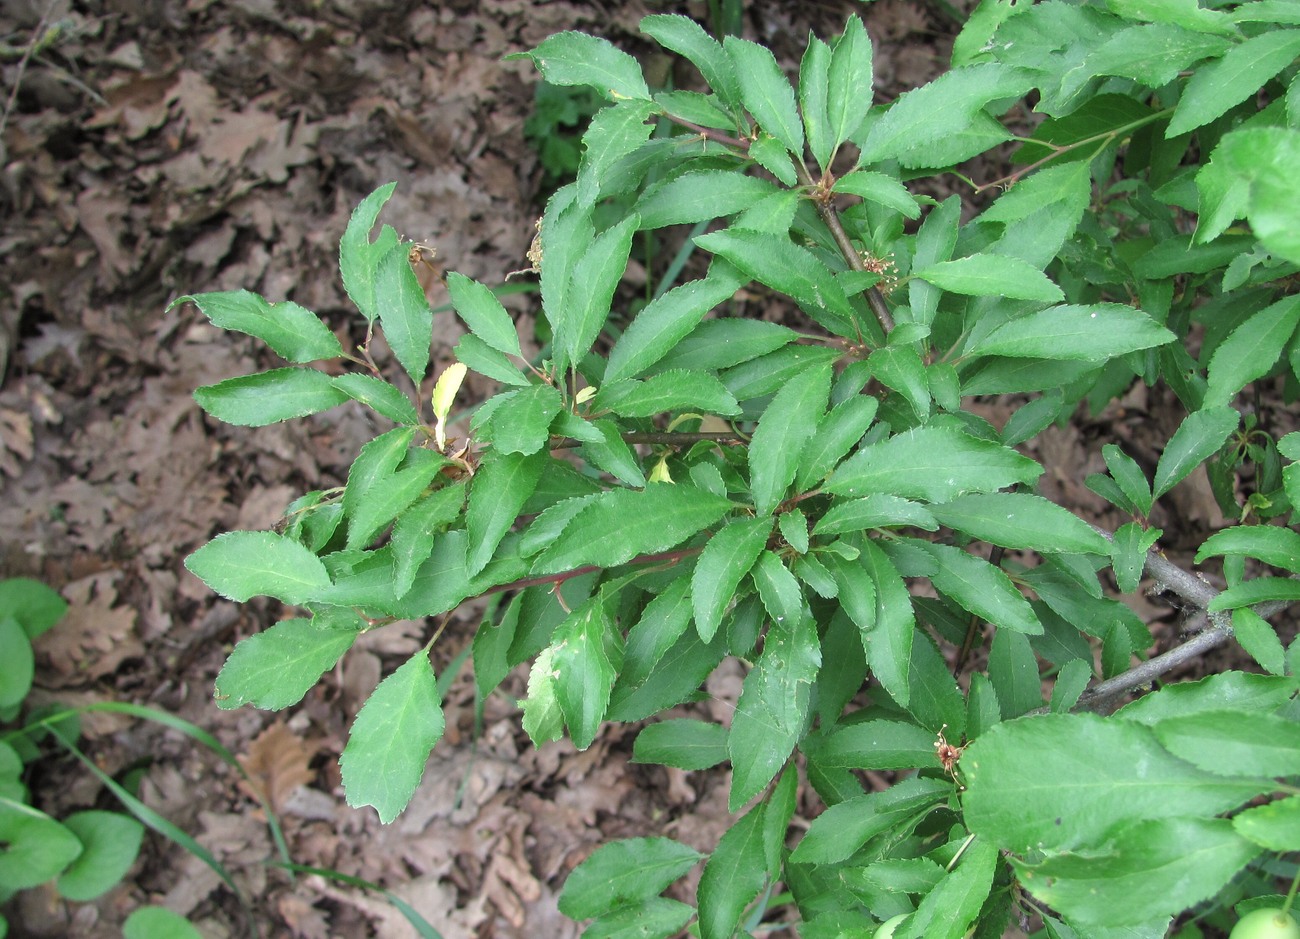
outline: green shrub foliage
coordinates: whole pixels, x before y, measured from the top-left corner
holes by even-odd
[[[672,935],[692,921],[703,939],[729,937],[796,908],[804,937],[864,935],[894,916],[896,937],[998,937],[1013,915],[1042,915],[1052,936],[1159,936],[1189,907],[1211,913],[1241,897],[1241,877],[1275,853],[1300,850],[1300,751],[1294,658],[1265,617],[1300,597],[1300,534],[1286,525],[1300,496],[1300,438],[1241,415],[1241,391],[1265,380],[1291,400],[1300,379],[1300,198],[1300,9],[1292,2],[981,2],[957,38],[949,71],[889,103],[872,102],[872,42],[856,16],[832,42],[812,37],[792,83],[766,47],[730,35],[720,43],[684,16],[649,15],[643,33],[699,71],[698,90],[654,91],[633,57],[592,35],[560,33],[527,54],[551,86],[591,89],[605,101],[585,132],[576,178],[549,198],[534,249],[541,355],[526,360],[513,317],[488,287],[453,272],[446,287],[465,326],[451,369],[429,375],[432,312],[398,233],[376,223],[392,184],[366,198],[343,233],[340,258],[344,287],[400,368],[390,376],[300,306],[241,292],[186,296],[216,324],[261,338],[290,365],[198,389],[202,408],[230,424],[262,425],[360,401],[394,426],[361,448],[341,492],[310,492],[291,505],[278,531],[224,533],[189,557],[188,568],[224,597],[270,596],[304,611],[240,643],[216,681],[218,705],[282,708],[296,703],[365,630],[447,614],[469,598],[500,594],[472,641],[479,694],[531,661],[521,720],[531,739],[590,745],[605,721],[642,721],[692,699],[724,658],[744,662],[744,684],[731,725],[664,718],[640,730],[634,759],[694,770],[730,762],[732,826],[708,857],[662,836],[607,844],[570,876],[560,908],[602,935]],[[1114,444],[1088,485],[1132,520],[1104,534],[1037,492],[1045,467],[1017,448],[1085,404],[1097,411],[1138,382],[1169,387],[1187,412],[1151,473]],[[430,641],[383,680],[358,713],[340,763],[347,800],[391,822],[409,801],[444,727]],[[1145,571],[1206,615],[1182,658],[1233,633],[1263,673],[1225,673],[1152,692],[1107,717],[1116,697],[1159,676],[1146,625],[1102,585],[1134,591]],[[1224,591],[1162,560],[1149,520],[1154,502],[1203,464],[1234,526],[1207,539],[1196,560],[1223,559]],[[678,262],[639,307],[614,300],[635,245],[684,238],[703,275],[681,282]],[[916,196],[909,182],[941,173],[995,197],[968,219],[959,200]],[[452,412],[467,367],[502,386],[461,425]],[[1011,174],[975,185],[955,167],[995,147],[1011,153]],[[977,395],[1015,395],[1020,409],[999,429],[966,406]],[[788,302],[787,326],[745,317],[739,291]],[[791,834],[800,778],[826,806]],[[702,862],[695,907],[660,894]],[[867,791],[860,770],[889,771],[892,788]]]

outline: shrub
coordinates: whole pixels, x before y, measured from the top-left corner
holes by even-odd
[[[309,492],[290,506],[278,531],[221,533],[186,562],[215,592],[240,601],[263,594],[305,611],[239,643],[216,681],[219,706],[294,705],[363,633],[398,620],[443,617],[467,599],[502,592],[510,599],[476,631],[471,652],[480,696],[531,660],[522,724],[537,744],[565,735],[586,748],[606,721],[643,721],[691,699],[724,657],[744,661],[747,676],[731,726],[673,717],[641,729],[633,758],[693,770],[730,762],[732,826],[708,857],[662,836],[606,844],[568,878],[560,909],[601,934],[673,935],[691,921],[709,939],[798,915],[804,937],[863,935],[897,915],[896,937],[999,936],[1012,915],[1041,915],[1050,935],[1160,935],[1187,908],[1220,916],[1269,853],[1300,850],[1300,765],[1294,656],[1266,620],[1300,595],[1300,534],[1284,524],[1300,496],[1300,436],[1237,404],[1242,392],[1266,382],[1292,400],[1300,370],[1300,206],[1291,189],[1300,164],[1299,20],[1289,3],[982,3],[957,37],[951,70],[885,106],[871,106],[872,45],[858,18],[830,43],[811,37],[793,86],[766,47],[729,35],[721,44],[684,16],[647,16],[643,32],[696,67],[708,91],[651,92],[635,59],[597,37],[562,32],[528,54],[551,85],[592,88],[607,100],[586,131],[576,179],[549,199],[532,256],[540,283],[542,356],[526,360],[515,323],[489,287],[452,272],[445,283],[468,332],[429,394],[432,314],[395,230],[375,227],[391,183],[362,201],[341,239],[342,282],[373,333],[381,329],[402,374],[389,375],[303,307],[242,292],[187,296],[215,325],[260,337],[291,365],[198,389],[200,406],[226,422],[257,427],[359,400],[395,426],[361,448],[341,492]],[[1101,449],[1108,471],[1086,482],[1130,520],[1103,533],[1035,490],[1045,467],[1016,449],[1086,404],[1096,411],[1138,382],[1170,389],[1187,412],[1152,468],[1110,443]],[[346,799],[391,822],[409,801],[444,726],[429,651],[440,631],[384,680],[357,714],[341,762]],[[1237,524],[1204,539],[1195,562],[1223,558],[1224,590],[1161,556],[1152,506],[1203,463]],[[687,283],[662,282],[651,301],[625,321],[614,298],[637,237],[689,225],[708,270]],[[1148,660],[1148,626],[1102,588],[1136,591],[1144,572],[1199,613],[1184,644]],[[974,188],[1002,192],[971,218],[956,196],[937,203],[905,185],[1011,144],[1014,171]],[[1161,688],[1103,717],[1136,689],[1233,636],[1261,668]],[[467,368],[502,383],[457,438],[449,416]],[[745,317],[733,298],[742,287],[787,299],[795,327]],[[788,847],[800,772],[826,807]],[[981,395],[1014,395],[1019,408],[1001,429],[968,408]],[[703,860],[696,907],[660,894]],[[858,770],[894,773],[886,791],[865,791]],[[339,359],[356,366],[333,378],[310,363]]]

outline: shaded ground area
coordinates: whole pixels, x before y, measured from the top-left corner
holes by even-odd
[[[210,328],[189,304],[166,308],[180,294],[244,287],[317,310],[341,333],[358,328],[337,280],[337,241],[356,202],[383,182],[399,181],[383,217],[405,236],[437,247],[440,263],[493,284],[527,263],[542,170],[521,129],[532,108],[534,76],[528,63],[501,60],[561,29],[588,29],[644,54],[635,25],[647,11],[707,15],[707,6],[502,1],[421,3],[380,0],[110,0],[80,4],[14,0],[0,14],[6,105],[0,159],[0,488],[0,574],[43,578],[72,602],[70,617],[40,640],[36,703],[127,700],[170,711],[210,730],[237,755],[282,819],[293,861],[383,883],[425,915],[447,938],[575,935],[554,907],[564,875],[602,841],[659,832],[709,851],[727,825],[724,773],[689,774],[627,764],[633,730],[615,726],[583,754],[562,743],[535,752],[521,733],[512,699],[492,697],[478,726],[467,668],[446,696],[448,725],[410,810],[390,827],[342,804],[336,761],[352,716],[382,675],[423,643],[425,623],[400,624],[367,636],[300,706],[280,714],[215,709],[211,684],[232,644],[282,617],[278,605],[219,601],[181,567],[184,556],[221,530],[269,527],[301,492],[340,484],[358,447],[380,431],[359,407],[341,407],[314,419],[244,432],[206,419],[190,398],[194,387],[275,364],[253,341]],[[274,853],[265,818],[233,771],[189,740],[149,722],[100,713],[85,720],[86,748],[109,774],[139,770],[141,798],[208,848],[233,874],[264,934],[309,937],[411,934],[392,905],[375,895],[312,875],[295,879],[263,862]],[[16,935],[118,935],[122,918],[141,903],[158,902],[192,918],[211,937],[247,935],[248,916],[213,871],[171,843],[152,834],[130,880],[93,905],[64,906],[52,892],[28,891],[6,909]],[[941,71],[954,24],[924,3],[756,4],[747,13],[747,32],[795,62],[810,28],[829,36],[850,12],[865,12],[877,50],[878,89],[891,96]],[[1100,466],[1100,442],[1114,439],[1148,460],[1178,420],[1176,408],[1138,392],[1124,407],[1045,436],[1046,495],[1103,521],[1102,503],[1081,485]],[[114,801],[73,765],[49,763],[34,798],[52,814]],[[1165,531],[1219,520],[1207,490],[1183,487]],[[437,650],[439,674],[468,643],[483,609],[468,606],[457,612]],[[711,680],[708,716],[726,722],[743,677],[738,665]],[[436,375],[462,331],[447,312],[435,322]],[[990,401],[990,416],[1000,425],[1010,406]]]

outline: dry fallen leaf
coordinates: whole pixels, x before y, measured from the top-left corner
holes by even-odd
[[[277,814],[281,813],[287,799],[295,789],[311,782],[316,776],[309,764],[318,751],[315,742],[301,739],[283,723],[278,722],[269,726],[250,743],[247,754],[238,757],[240,764],[251,779],[238,782],[240,789],[254,798],[265,799]]]

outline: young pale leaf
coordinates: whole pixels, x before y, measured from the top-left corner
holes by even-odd
[[[1233,47],[1220,59],[1197,69],[1190,78],[1165,133],[1166,139],[1174,138],[1207,124],[1259,91],[1262,85],[1300,57],[1300,30],[1282,30],[1264,32]]]
[[[442,736],[445,725],[436,679],[426,650],[422,649],[379,684],[358,713],[351,727],[348,741],[339,759],[347,804],[355,808],[370,805],[376,809],[382,823],[389,824],[405,809],[420,782],[432,748]]]
[[[334,386],[329,376],[312,368],[283,368],[230,379],[197,388],[193,394],[195,400],[204,411],[224,422],[239,426],[261,426],[325,411],[349,400],[349,396]]]
[[[145,827],[137,820],[119,812],[88,810],[74,813],[62,819],[63,826],[74,834],[82,845],[83,851],[59,876],[55,885],[59,895],[64,899],[80,902],[92,900],[102,895],[123,881],[137,858]]]
[[[764,46],[729,35],[723,39],[724,49],[732,62],[739,81],[741,97],[746,108],[765,132],[779,141],[787,151],[802,157],[804,146],[804,135],[793,90],[771,51]]]
[[[1108,556],[1111,550],[1110,542],[1084,521],[1065,509],[1039,496],[1020,493],[982,493],[962,496],[948,503],[931,507],[930,511],[941,524],[987,542],[1005,547],[1035,550],[1041,553],[1087,553]]]
[[[1065,299],[1064,293],[1041,270],[1018,258],[994,254],[979,254],[954,260],[941,262],[912,272],[914,276],[952,293],[971,296],[988,296],[1051,302],[1058,302]]]
[[[431,351],[433,313],[423,289],[410,265],[407,248],[400,244],[393,247],[378,263],[374,285],[376,308],[386,339],[395,356],[415,385],[419,386],[427,370]]]
[[[709,539],[699,557],[691,578],[691,594],[697,631],[704,642],[710,642],[716,633],[724,612],[730,604],[741,581],[757,559],[771,532],[773,523],[769,516],[732,521]]]
[[[653,130],[653,125],[646,122],[657,109],[652,101],[625,101],[596,112],[582,140],[584,150],[577,175],[577,201],[580,206],[593,207],[602,195],[602,184],[608,179],[610,168],[644,144]]]
[[[905,93],[896,100],[882,118],[871,124],[862,143],[859,165],[881,162],[960,130],[972,122],[985,106],[1000,99],[1018,98],[1032,88],[1033,80],[1028,74],[999,63],[984,63],[952,69],[922,87]]]
[[[214,325],[227,330],[237,331],[259,338],[285,359],[299,364],[339,356],[344,352],[337,338],[315,313],[291,301],[271,303],[259,295],[246,290],[183,296],[174,301],[169,308],[184,302],[193,302]]]
[[[342,280],[349,297],[368,321],[373,322],[378,313],[375,295],[376,275],[379,263],[400,242],[397,233],[388,225],[383,226],[378,237],[372,242],[369,237],[380,211],[395,190],[397,184],[393,182],[380,187],[365,198],[353,212],[340,242],[339,260]]]
[[[571,308],[565,311],[557,329],[557,342],[562,336],[571,362],[580,362],[590,349],[608,317],[613,296],[627,266],[633,236],[638,226],[639,219],[634,213],[620,223],[601,233],[574,266],[571,285],[567,295]]]
[[[833,191],[859,196],[865,200],[893,209],[909,219],[920,218],[920,209],[915,199],[902,183],[896,179],[883,173],[858,170],[842,176],[835,183]]]
[[[873,68],[871,43],[864,26],[857,16],[849,15],[844,31],[834,44],[828,78],[826,112],[833,148],[856,135],[871,106],[873,97]]]
[[[689,771],[708,769],[728,759],[727,742],[728,731],[723,725],[692,719],[668,719],[648,726],[637,735],[631,762],[665,765]]]
[[[1193,560],[1199,565],[1208,557],[1242,555],[1258,559],[1269,565],[1300,574],[1300,533],[1293,529],[1261,525],[1242,525],[1222,530],[1209,537],[1201,546]]]
[[[1029,603],[1001,569],[956,547],[935,544],[927,547],[939,565],[931,578],[936,588],[967,610],[993,625],[1025,634],[1036,635],[1043,633],[1043,628]],[[941,507],[935,507],[937,518]]]
[[[607,709],[611,692],[622,658],[621,635],[617,634],[602,599],[598,595],[575,611],[556,629],[552,645],[552,664],[556,677],[556,698],[574,744],[580,750],[586,749],[594,739]]]
[[[1065,305],[1048,308],[1013,320],[995,328],[966,350],[967,354],[1070,360],[1103,361],[1130,352],[1162,345],[1175,339],[1173,334],[1142,312],[1124,304],[1103,303],[1091,305]]]
[[[417,425],[420,419],[415,407],[400,390],[388,382],[377,377],[360,373],[348,373],[336,377],[331,381],[334,387],[349,397],[360,402],[394,423],[401,425]]]
[[[763,833],[764,803],[758,803],[724,834],[704,867],[697,892],[699,908],[700,939],[732,939],[745,909],[761,890],[767,878]]]
[[[673,349],[698,326],[706,313],[732,296],[744,280],[735,270],[725,263],[715,263],[705,278],[680,285],[657,298],[641,310],[611,350],[604,380],[608,384],[640,374]]]
[[[1225,407],[1249,383],[1267,374],[1278,360],[1300,323],[1300,293],[1285,298],[1256,313],[1232,331],[1211,356],[1207,370],[1207,386],[1202,408]]]
[[[602,386],[592,402],[595,407],[608,410],[627,418],[650,417],[665,413],[685,410],[727,416],[738,416],[741,412],[739,404],[717,378],[707,372],[679,369],[660,372],[644,381],[629,379]]]
[[[832,494],[854,496],[881,492],[940,503],[967,492],[991,491],[1019,483],[1030,484],[1044,471],[1037,463],[1000,444],[970,436],[948,427],[922,427],[896,435],[882,442],[863,448],[839,465],[824,488]]]
[[[854,312],[842,288],[823,264],[807,249],[793,243],[788,237],[733,228],[715,232],[695,238],[696,245],[727,260],[749,277],[791,297],[807,312],[828,329],[847,338],[855,338]]]
[[[469,575],[473,576],[485,568],[526,502],[536,488],[549,455],[544,451],[528,455],[490,450],[484,457],[472,481],[466,515],[466,528],[470,544],[466,562]]]
[[[186,558],[184,566],[218,594],[242,603],[257,595],[271,596],[285,603],[297,605],[309,601],[319,592],[330,586],[330,578],[320,559],[300,544],[286,537],[267,531],[235,531],[221,534]]]
[[[612,100],[628,98],[650,100],[651,96],[636,59],[612,45],[608,40],[575,31],[566,31],[551,36],[530,52],[511,55],[506,58],[531,58],[548,83],[563,86],[586,85]]]
[[[469,327],[472,333],[492,348],[508,355],[522,357],[517,331],[509,314],[496,296],[488,287],[457,272],[448,272],[446,281],[451,301],[460,317]]]
[[[699,170],[672,177],[648,189],[634,207],[642,229],[648,229],[711,220],[743,211],[765,197],[781,191],[769,181],[729,170]]]
[[[1155,474],[1153,492],[1157,499],[1189,475],[1200,464],[1219,450],[1230,433],[1236,429],[1240,421],[1239,413],[1230,407],[1211,407],[1194,412],[1188,416],[1174,433],[1162,452]]]
[[[537,560],[536,573],[555,573],[592,565],[606,568],[621,565],[640,554],[664,551],[716,522],[733,508],[730,501],[685,484],[651,483],[642,491],[622,489],[607,491],[579,514],[550,549]]]
[[[809,369],[797,376],[777,392],[759,420],[749,446],[750,484],[758,514],[767,516],[773,512],[794,479],[801,460],[804,447],[812,437],[825,411],[831,383],[831,370],[827,365]]]
[[[1155,935],[1166,933],[1170,917],[1215,897],[1262,849],[1236,833],[1230,820],[1190,817],[1146,819],[1118,829],[1103,851],[1053,854],[1034,864],[1013,862],[1018,875],[1034,895],[1069,918],[1082,935],[1094,934],[1094,927],[1117,931],[1130,926],[1132,934]]]
[[[662,46],[683,56],[695,65],[707,83],[725,104],[734,107],[741,103],[740,91],[732,62],[720,44],[694,20],[682,15],[660,14],[643,17],[639,28]]]
[[[569,875],[559,898],[558,907],[564,915],[576,920],[598,917],[624,906],[653,898],[697,864],[704,856],[683,844],[664,837],[626,839],[605,844],[596,850]]]
[[[829,167],[831,156],[838,142],[830,125],[827,110],[827,99],[829,72],[831,61],[831,47],[811,34],[799,71],[799,102],[809,147],[818,166]]]
[[[822,481],[842,458],[862,439],[878,412],[878,399],[868,395],[857,395],[835,405],[819,423],[815,433],[805,447],[795,477],[796,488],[802,492]]]
[[[282,621],[239,642],[231,653],[216,679],[215,697],[218,708],[231,709],[250,703],[261,709],[274,711],[298,703],[302,698],[353,644],[365,622],[357,619],[355,629],[333,626],[323,627],[312,619],[295,618]]]
[[[821,663],[821,653],[815,622],[810,618],[799,617],[793,621],[774,622],[769,627],[762,655],[745,679],[727,742],[733,768],[732,784],[729,797],[729,810],[735,812],[769,783],[789,757],[804,732],[811,698],[811,690]]]
[[[1234,808],[1275,785],[1270,779],[1229,778],[1203,771],[1165,751],[1149,728],[1129,721],[1080,713],[1040,716],[997,724],[971,743],[961,762],[966,784],[965,819],[970,829],[1001,847],[1017,852],[1070,850],[1103,843],[1112,835],[1147,819],[1214,815]],[[1034,753],[1034,772],[1025,772],[1026,753]]]

